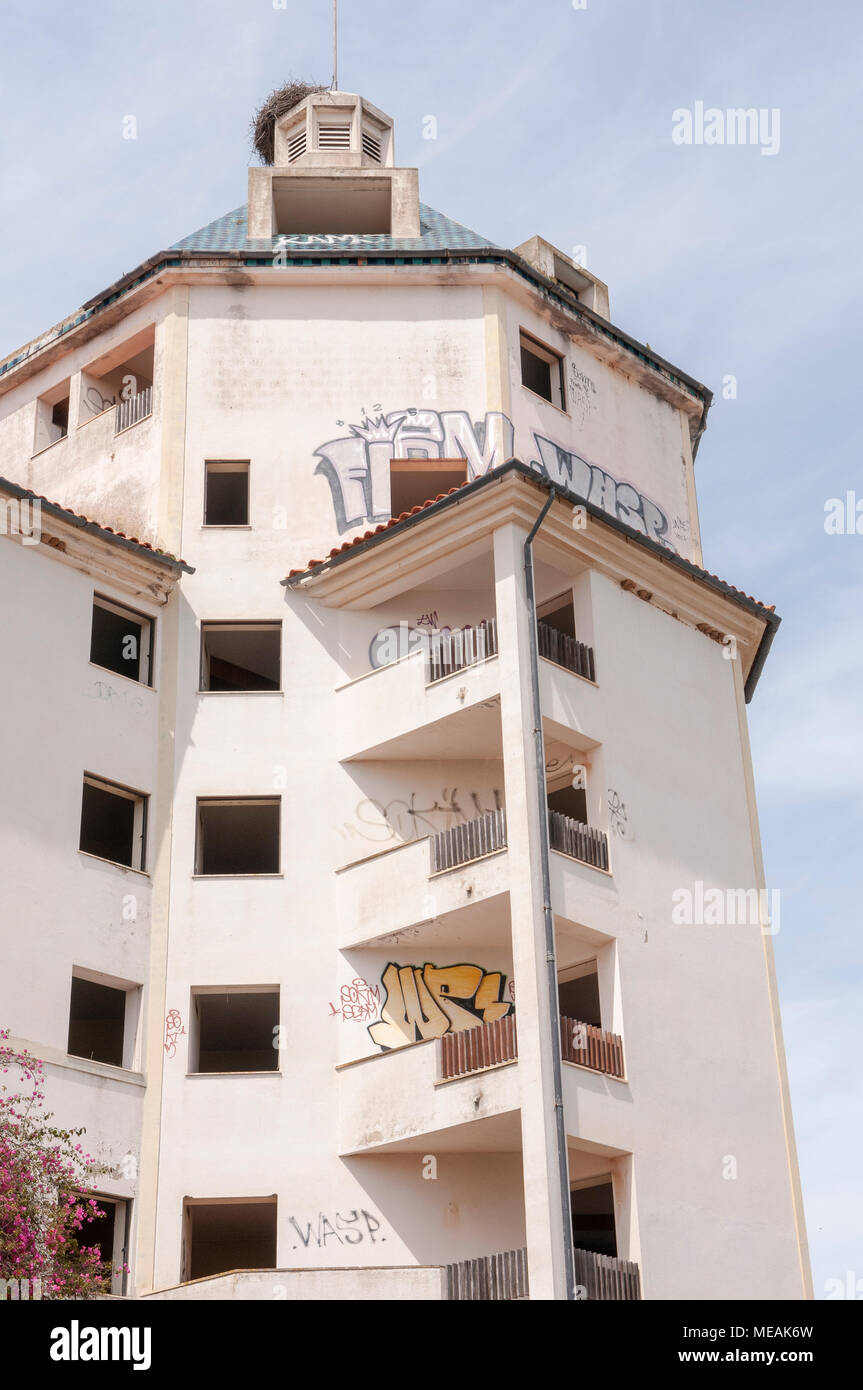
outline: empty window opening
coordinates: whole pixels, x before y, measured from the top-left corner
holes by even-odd
[[[576,634],[574,604],[571,593],[558,597],[540,605],[537,611],[539,621],[547,627],[570,638],[575,639]]]
[[[143,794],[85,774],[83,785],[80,850],[112,862],[140,870],[145,869],[145,845],[147,797]]]
[[[68,378],[36,401],[36,416],[34,452],[38,452],[68,435],[70,407],[70,382]]]
[[[182,1280],[188,1281],[240,1270],[275,1269],[277,1242],[277,1200],[275,1196],[264,1199],[233,1199],[222,1201],[205,1201],[189,1199],[184,1203]]]
[[[390,234],[392,219],[392,184],[389,177],[379,177],[370,172],[363,177],[320,175],[310,175],[301,179],[294,176],[274,177],[272,181],[274,224],[274,234],[360,235],[365,234]],[[340,147],[332,144],[324,146],[318,148],[332,151]]]
[[[595,681],[595,660],[592,648],[577,639],[574,601],[571,592],[546,602],[538,607],[537,634],[539,655],[591,681]]]
[[[147,685],[151,684],[151,651],[152,623],[150,619],[99,595],[94,595],[92,617],[90,662],[96,665]]]
[[[403,459],[392,459],[390,466],[391,516],[396,517],[439,496],[467,482],[467,461],[463,459],[409,458]]]
[[[239,799],[203,799],[198,801],[197,870],[198,875],[243,875],[278,874],[280,864],[280,799],[243,798]]]
[[[564,382],[564,359],[557,353],[539,343],[528,335],[522,332],[520,336],[520,348],[522,384],[529,389],[561,409],[565,409]]]
[[[82,371],[81,385],[80,426],[116,406],[115,430],[119,432],[152,413],[155,348],[155,328],[151,327],[99,358]]]
[[[587,1186],[578,1186],[571,1191],[571,1206],[573,1243],[577,1248],[612,1257],[617,1257],[617,1247],[614,1208],[613,1186],[610,1179],[603,1182]]]
[[[567,973],[568,978],[559,981],[558,988],[559,1009],[561,1017],[577,1021],[601,1029],[600,999],[596,961],[591,961]]]
[[[582,787],[577,787],[567,784],[555,790],[548,790],[547,800],[549,809],[584,824],[588,824],[586,788]]]
[[[67,1050],[69,1054],[119,1067],[123,1067],[126,1030],[127,991],[73,975],[71,986],[70,1014]]]
[[[270,989],[265,991],[193,992],[194,1025],[189,1070],[201,1073],[278,1071],[278,1051],[275,1045],[279,1020],[279,992]]]
[[[204,525],[209,526],[247,526],[249,522],[249,461],[207,461],[205,480],[205,510]]]
[[[281,623],[203,623],[202,628],[201,690],[214,692],[277,691],[281,688]]]
[[[109,1269],[110,1293],[123,1294],[125,1287],[125,1264],[128,1245],[129,1217],[130,1203],[90,1192],[80,1194],[80,1199],[85,1205],[93,1198],[104,1215],[82,1224],[81,1230],[72,1231],[72,1238],[80,1248],[97,1249],[99,1261]]]

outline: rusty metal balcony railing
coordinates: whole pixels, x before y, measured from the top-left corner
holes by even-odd
[[[539,655],[595,683],[595,670],[594,653],[592,648],[538,620],[537,627]]]
[[[459,1031],[445,1034],[440,1038],[440,1076],[442,1080],[448,1080],[498,1066],[517,1059],[517,1046],[516,1023],[514,1015],[510,1014],[504,1018]]]
[[[115,433],[119,433],[152,413],[152,386],[148,386],[128,399],[118,401],[116,408]]]
[[[624,1067],[622,1038],[618,1035],[561,1015],[560,1021],[561,1053],[564,1061],[575,1063],[618,1078],[624,1078]]]
[[[609,865],[608,842],[605,833],[549,808],[549,835],[550,847],[594,867],[608,871]]]
[[[446,1300],[472,1300],[495,1301],[525,1299],[529,1297],[527,1257],[526,1249],[522,1248],[479,1257],[446,1265]]]
[[[460,629],[435,632],[430,635],[427,678],[429,684],[498,654],[497,624],[495,619],[483,620],[477,627],[469,626]]]
[[[475,819],[434,835],[431,840],[432,850],[432,873],[452,868],[506,848],[506,823],[505,810],[501,808]]]
[[[605,1256],[576,1247],[574,1253],[575,1280],[577,1285],[585,1290],[587,1300],[606,1301],[641,1300],[639,1267],[636,1263],[609,1256]]]

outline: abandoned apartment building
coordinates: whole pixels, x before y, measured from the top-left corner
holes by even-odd
[[[538,235],[507,251],[419,202],[417,171],[395,165],[392,120],[358,95],[315,91],[275,121],[273,161],[248,170],[248,202],[156,255],[0,365],[0,501],[39,526],[2,532],[2,648],[15,656],[3,728],[1,1027],[43,1059],[57,1122],[86,1126],[88,1147],[106,1164],[98,1242],[113,1266],[113,1292],[135,1298],[460,1299],[798,1299],[809,1294],[808,1260],[768,923],[675,925],[672,894],[697,883],[759,891],[764,883],[745,714],[778,622],[774,611],[703,569],[693,466],[710,392],[612,324],[606,285]]]

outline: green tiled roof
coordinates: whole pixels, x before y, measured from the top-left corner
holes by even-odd
[[[304,235],[250,239],[247,234],[247,205],[237,208],[174,244],[170,249],[177,251],[273,253],[283,244],[287,248],[326,250],[396,252],[419,255],[448,250],[499,249],[491,242],[424,204],[420,204],[421,235],[415,238],[397,238],[377,234],[344,236]]]

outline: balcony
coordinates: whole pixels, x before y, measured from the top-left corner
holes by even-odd
[[[540,656],[590,681],[595,683],[595,665],[593,649],[587,645],[543,622],[537,621],[538,650]]]
[[[508,946],[510,937],[507,895],[509,884],[506,854],[491,854],[467,863],[467,874],[449,874],[442,869],[430,880],[433,869],[428,836],[404,843],[396,843],[342,867],[336,876],[340,950],[369,945],[403,929],[420,927],[421,939],[429,947],[460,946],[469,916],[472,940]]]
[[[529,1298],[527,1251],[523,1248],[479,1257],[447,1265],[445,1269],[445,1299],[459,1301],[510,1301]],[[576,1248],[574,1252],[574,1267],[577,1296],[588,1301],[632,1301],[641,1299],[639,1267],[636,1263]]]
[[[150,385],[127,399],[122,399],[116,404],[115,435],[137,423],[152,413],[153,387]]]
[[[550,848],[605,872],[609,872],[608,840],[605,833],[553,810],[548,810]]]
[[[338,688],[337,756],[339,760],[422,759],[497,758],[501,757],[499,662],[493,653],[480,658],[474,641],[440,648],[440,660],[432,667],[432,658],[420,649],[369,672]],[[433,670],[440,672],[433,680],[429,678]],[[447,679],[462,672],[461,679]]]
[[[491,1064],[440,1085],[440,1061],[438,1045],[431,1038],[339,1066],[340,1156],[365,1153],[432,1152],[515,1152],[521,1145],[520,1096],[516,1065]]]

